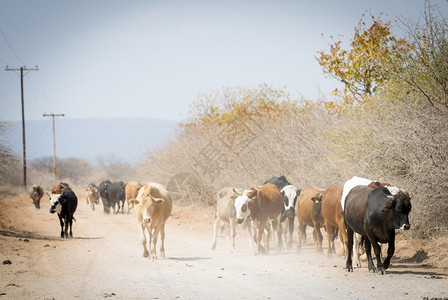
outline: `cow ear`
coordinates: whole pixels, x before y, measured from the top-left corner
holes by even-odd
[[[255,204],[255,201],[253,200],[249,200],[247,203],[249,210],[253,210],[252,209]]]
[[[61,196],[60,198],[59,196],[59,203],[64,204],[66,202],[66,198]]]
[[[312,201],[317,204],[321,202],[322,198],[322,193],[319,193],[317,194],[311,198]]]
[[[139,204],[139,200],[135,199],[131,199],[129,202],[130,204],[134,204],[135,205]]]
[[[163,203],[165,200],[162,198],[152,198],[152,202],[153,202],[157,204]]]
[[[393,204],[391,203],[389,203],[385,205],[384,206],[382,209],[383,212],[391,210],[393,208]]]
[[[297,189],[296,194],[298,196],[300,196],[301,190],[302,189]]]

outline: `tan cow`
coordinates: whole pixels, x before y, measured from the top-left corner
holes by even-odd
[[[134,206],[129,202],[132,200],[136,199],[137,196],[140,189],[143,185],[141,183],[137,182],[127,182],[125,186],[125,197],[127,205],[127,214],[129,214],[130,208]]]
[[[87,194],[86,199],[88,206],[89,204],[91,208],[94,212],[95,210],[95,204],[99,205],[99,193],[97,188],[92,182],[86,189]]]
[[[242,190],[236,190],[231,187],[224,187],[216,194],[215,210],[214,233],[213,243],[211,249],[214,250],[216,249],[217,239],[217,235],[218,227],[221,223],[222,229],[226,230],[227,239],[230,247],[234,249],[235,248],[236,224],[236,216],[235,199],[242,194]]]
[[[172,200],[168,192],[164,186],[156,183],[146,183],[139,191],[136,199],[132,199],[130,203],[134,205],[134,209],[137,219],[137,225],[141,243],[143,247],[143,257],[148,257],[151,252],[151,258],[155,259],[157,258],[156,247],[158,235],[160,232],[161,240],[160,253],[161,257],[165,257],[164,241],[165,235],[165,224],[171,213],[172,209]],[[145,230],[148,232],[149,240],[147,239]],[[148,241],[150,251],[148,253],[147,245]]]

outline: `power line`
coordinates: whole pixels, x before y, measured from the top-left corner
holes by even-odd
[[[32,68],[20,67],[20,69],[12,69],[7,66],[4,71],[20,71],[21,83],[21,93],[22,115],[22,128],[23,150],[23,180],[25,188],[26,188],[27,184],[27,176],[26,155],[26,144],[25,125],[25,117],[24,102],[24,98],[23,79],[24,75],[23,72],[26,71],[38,71],[38,67],[36,65],[36,68]]]
[[[52,117],[53,133],[53,167],[55,179],[57,179],[56,162],[56,148],[55,129],[55,117],[62,116],[64,116],[64,114],[56,114],[53,113],[49,114],[43,114],[44,117]]]
[[[24,65],[25,65],[21,58],[19,56],[14,49],[7,38],[5,34],[1,28],[0,26],[0,32],[5,40],[7,44],[13,53],[20,62]]]

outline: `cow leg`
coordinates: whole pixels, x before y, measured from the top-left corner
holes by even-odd
[[[264,231],[266,227],[266,222],[258,222],[257,226],[256,227],[256,234],[255,238],[256,246],[256,255],[263,253],[265,253],[265,248],[261,245],[261,241]]]
[[[353,238],[354,232],[348,225],[347,227],[347,247],[348,251],[346,261],[346,271],[349,272],[353,272],[352,260],[353,244]]]
[[[67,240],[69,236],[68,234],[69,218],[67,215],[64,219],[64,236]]]
[[[355,234],[355,238],[353,248],[353,258],[357,267],[359,268],[361,267],[360,256],[360,245],[361,239],[359,234]]]
[[[341,252],[343,252],[342,256],[347,255],[348,255],[347,240],[347,231],[344,220],[342,219],[338,221],[338,227],[339,235],[341,242],[342,248]]]
[[[291,249],[292,248],[293,240],[294,224],[294,217],[290,217],[292,218],[289,218],[289,239],[287,245],[287,249]]]
[[[151,250],[151,258],[153,259],[157,259],[156,246],[159,233],[160,229],[158,225],[154,230],[154,231],[151,238],[152,245]]]
[[[327,223],[325,224],[326,230],[326,232],[328,244],[327,256],[328,258],[332,258],[333,257],[332,253],[333,253],[334,242],[333,237],[333,227],[332,227]]]
[[[161,244],[160,249],[160,254],[162,258],[165,258],[164,240],[165,236],[165,224],[163,224],[162,226],[161,224],[160,233]]]
[[[247,218],[245,221],[247,225],[247,229],[249,238],[249,245],[252,250],[254,247],[254,241],[252,231],[251,221]]]
[[[147,247],[147,239],[145,233],[145,226],[142,226],[144,225],[138,223],[137,226],[140,238],[140,242],[143,248],[143,257],[148,257],[149,255],[149,253]]]
[[[390,265],[390,261],[394,253],[395,249],[395,232],[393,231],[390,241],[388,245],[387,256],[383,263],[384,269],[387,269]]]
[[[276,222],[278,223],[277,226],[277,232],[278,244],[277,251],[280,252],[281,252],[282,248],[283,248],[282,233],[282,224],[280,222]]]
[[[63,238],[64,238],[64,223],[62,218],[58,213],[58,217],[60,222],[61,230],[60,237]]]
[[[263,253],[269,253],[270,248],[271,234],[273,230],[272,231],[273,226],[271,221],[268,221],[266,225],[264,230],[262,231],[265,235],[265,252]]]
[[[215,219],[214,226],[214,230],[213,243],[211,247],[212,250],[215,250],[216,248],[217,240],[217,236],[218,224],[220,221],[220,220],[217,216]]]
[[[74,217],[70,217],[69,220],[69,237],[72,238],[73,238],[72,228],[73,218]]]
[[[235,249],[235,245],[236,229],[236,224],[235,219],[230,218],[229,221],[231,237],[231,248],[234,249]]]
[[[368,236],[365,240],[365,248],[368,261],[368,268],[370,272],[376,273],[376,268],[373,262],[372,256],[371,254],[371,250],[372,242],[371,242],[369,237]],[[376,255],[376,251],[375,249],[375,253]],[[380,263],[381,265],[381,262]]]
[[[385,273],[385,269],[381,260],[381,246],[375,241],[371,243],[373,247],[375,255],[377,260],[377,264],[378,274],[384,275]],[[374,270],[373,270],[374,272],[376,271]],[[390,261],[390,258],[389,259]]]
[[[303,237],[305,234],[306,229],[306,225],[300,222],[299,221],[298,232],[298,245],[297,252],[299,253],[301,252],[301,248]]]

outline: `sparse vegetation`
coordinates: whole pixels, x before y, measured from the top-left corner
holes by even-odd
[[[293,184],[302,189],[308,187],[325,188],[331,185],[341,185],[354,175],[390,183],[408,190],[412,197],[413,209],[410,215],[413,226],[412,236],[424,238],[448,232],[448,203],[445,198],[448,193],[448,119],[447,95],[448,77],[448,28],[446,19],[428,4],[423,25],[409,21],[401,21],[408,35],[401,39],[392,34],[392,23],[373,17],[371,26],[362,20],[358,25],[349,49],[344,50],[340,41],[330,46],[330,52],[320,51],[317,59],[324,69],[324,73],[337,77],[347,85],[345,91],[334,95],[333,101],[314,101],[303,99],[291,99],[285,90],[264,84],[254,88],[230,87],[203,95],[192,105],[189,118],[180,125],[177,137],[173,142],[159,149],[148,151],[147,158],[136,167],[108,158],[99,158],[96,165],[74,158],[58,161],[59,180],[83,187],[90,182],[98,183],[104,179],[143,182],[152,181],[173,186],[180,200],[212,205],[216,191],[225,186],[243,187],[258,186],[272,176],[286,175]],[[49,157],[31,163],[30,180],[49,186],[55,181]],[[2,145],[1,183],[19,184],[18,175],[11,170],[17,170],[17,157]]]

